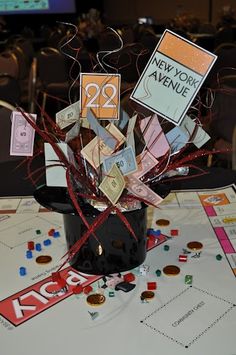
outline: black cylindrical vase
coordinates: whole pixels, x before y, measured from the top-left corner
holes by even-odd
[[[97,238],[91,234],[87,241],[83,245],[73,258],[70,263],[74,268],[82,272],[90,274],[102,274],[106,275],[123,271],[129,270],[138,266],[145,260],[146,254],[146,230],[147,226],[146,219],[146,207],[140,209],[123,213],[131,226],[136,236],[136,240],[122,220],[115,214],[110,214],[106,220],[96,229],[95,233]],[[87,230],[79,215],[63,214],[64,226],[67,243],[69,249],[78,241]],[[85,216],[89,224],[92,224],[97,216],[85,214]]]
[[[147,211],[147,207],[143,206],[142,208],[131,211],[123,212],[123,214],[126,218],[134,231],[136,239],[134,237],[121,219],[115,214],[110,214],[106,220],[95,230],[96,238],[91,234],[86,242],[76,254],[70,262],[71,266],[79,271],[90,274],[106,275],[132,269],[140,265],[145,260],[146,254],[146,249]],[[37,189],[34,194],[35,199],[43,206],[53,211],[63,214],[65,234],[68,248],[69,250],[83,235],[87,229],[77,212],[71,201],[66,188],[44,186]],[[101,213],[89,204],[83,201],[79,201],[81,209],[90,226]]]

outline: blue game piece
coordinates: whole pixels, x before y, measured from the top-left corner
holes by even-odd
[[[59,231],[54,231],[53,236],[55,238],[60,237],[60,235]]]
[[[157,237],[161,235],[161,230],[154,230],[153,233],[154,236]]]
[[[33,254],[31,250],[27,250],[26,253],[26,257],[27,259],[31,259],[33,256]]]
[[[148,228],[147,231],[147,236],[152,235],[153,235],[154,229],[152,228]]]
[[[47,239],[43,241],[43,243],[46,247],[47,246],[51,245],[51,240],[49,239]]]
[[[40,243],[36,243],[35,246],[35,250],[37,251],[41,251],[42,249],[41,244]]]
[[[25,276],[26,274],[26,268],[25,267],[21,267],[20,266],[19,271],[20,276]]]

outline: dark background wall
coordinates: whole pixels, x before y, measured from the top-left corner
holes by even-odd
[[[104,22],[111,25],[128,24],[135,24],[139,17],[151,16],[156,24],[164,24],[177,15],[184,12],[194,15],[203,22],[211,22],[214,24],[218,23],[220,10],[223,5],[231,5],[236,11],[236,0],[198,0],[196,1],[184,0],[121,0],[117,1],[113,0],[76,0],[77,10],[75,14],[51,15],[24,15],[7,16],[6,20],[10,27],[17,30],[25,26],[36,28],[43,24],[48,24],[52,25],[58,21],[64,21],[77,22],[78,18],[82,13],[86,13],[92,7],[96,8],[101,12]]]
[[[181,12],[186,12],[194,15],[204,22],[211,20],[214,24],[218,21],[220,8],[224,5],[230,5],[236,9],[236,0],[199,0],[195,1],[185,0],[164,0],[166,1],[158,0],[120,0],[117,3],[111,0],[103,0],[104,14],[107,21],[113,23],[133,23],[138,17],[147,16],[152,16],[158,23],[165,23],[170,19],[174,17]]]

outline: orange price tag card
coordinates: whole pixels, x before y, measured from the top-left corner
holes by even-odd
[[[87,110],[91,109],[96,117],[96,118],[101,119],[108,119],[119,120],[120,93],[120,74],[107,74],[81,73],[80,80],[80,93],[81,115],[82,119],[87,117]]]

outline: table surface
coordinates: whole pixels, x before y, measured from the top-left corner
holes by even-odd
[[[62,219],[62,215],[54,212],[47,212],[30,197],[0,198],[0,251],[1,255],[0,322],[1,352],[5,355],[38,355],[51,352],[61,355],[69,351],[102,354],[157,354],[180,355],[184,354],[235,355],[236,297],[236,195],[234,186],[212,190],[171,192],[158,209],[148,208],[148,226],[156,230],[160,227],[164,242],[157,244],[153,240],[144,263],[147,273],[143,266],[131,270],[135,277],[135,287],[131,292],[115,291],[114,297],[109,296],[112,288],[103,289],[106,300],[104,304],[96,307],[89,305],[85,294],[74,295],[72,291],[80,279],[82,285],[91,284],[94,293],[101,292],[102,280],[97,276],[86,275],[74,270],[68,265],[64,268],[63,273],[68,285],[67,291],[51,292],[55,284],[51,279],[51,273],[61,265],[66,248]],[[157,282],[154,299],[144,303],[139,296],[146,290],[148,282]],[[42,244],[42,252],[33,250],[33,259],[26,259],[25,255],[29,239]],[[178,276],[168,276],[163,273],[163,267],[173,264],[181,268]],[[189,241],[199,240],[204,246],[200,251],[191,251],[187,246]],[[50,255],[53,260],[48,264],[40,265],[35,262],[37,255]],[[52,228],[59,230],[60,238],[48,237],[47,233]],[[155,222],[159,219],[166,219],[171,223],[167,226],[158,226]],[[193,275],[193,285],[185,284],[185,275]],[[28,273],[21,277],[18,270],[20,266],[25,266]],[[187,256],[187,262],[180,262],[178,257],[183,254]],[[171,238],[171,229],[177,229],[179,235]],[[51,245],[44,247],[43,240],[51,238]],[[157,278],[156,269],[162,270],[161,276]],[[218,254],[222,255],[222,260],[215,259]],[[37,228],[41,230],[41,235],[36,233]],[[164,249],[165,244],[169,246],[169,250]]]

